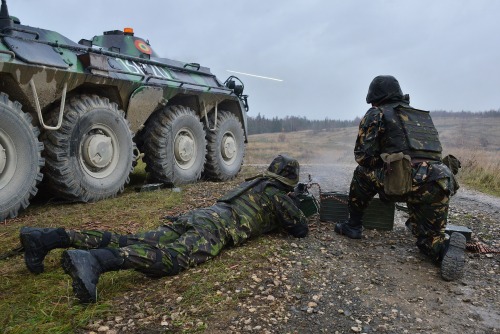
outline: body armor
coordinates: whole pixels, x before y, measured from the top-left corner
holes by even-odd
[[[412,159],[419,159],[440,160],[442,149],[438,134],[428,111],[415,109],[406,104],[398,103],[384,105],[379,107],[383,112],[386,130],[383,136],[381,145],[383,148],[383,153],[393,153],[402,152],[405,154],[410,155]]]

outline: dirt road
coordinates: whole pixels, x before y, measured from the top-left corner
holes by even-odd
[[[335,235],[332,223],[314,222],[312,234],[305,240],[290,240],[297,248],[296,257],[289,260],[301,262],[300,270],[294,267],[284,273],[295,286],[302,286],[299,292],[288,306],[291,317],[279,332],[314,333],[369,333],[373,332],[392,333],[500,333],[500,284],[499,255],[467,253],[467,265],[464,278],[457,282],[445,282],[440,277],[439,268],[422,256],[414,245],[414,239],[404,226],[405,212],[397,211],[394,230],[389,232],[365,231],[363,240],[351,240]],[[473,238],[500,250],[500,236],[499,221],[500,199],[462,188],[452,200],[450,208],[450,224],[468,226],[473,232]],[[327,165],[312,165],[301,168],[304,174],[310,173],[313,179],[320,183],[324,191],[347,191],[354,166]]]
[[[115,333],[183,333],[186,326],[205,328],[189,332],[218,333],[411,333],[500,333],[500,258],[498,254],[481,254],[468,252],[464,279],[454,282],[446,282],[441,279],[439,268],[422,256],[414,245],[414,237],[404,228],[405,215],[404,211],[396,211],[394,229],[385,233],[366,229],[363,240],[352,240],[334,234],[332,222],[320,222],[318,214],[310,220],[310,235],[303,239],[296,239],[283,233],[276,233],[251,241],[236,249],[224,251],[217,259],[173,278],[151,281],[128,291],[111,302],[115,305],[114,313],[106,319],[94,320],[85,328],[89,331]],[[452,199],[450,211],[450,223],[471,227],[474,240],[478,240],[491,247],[500,248],[500,235],[499,220],[500,199],[460,188],[459,194]],[[347,191],[354,166],[319,165],[301,165],[301,180],[307,180],[308,174],[321,185],[323,191]],[[198,305],[183,305],[179,293],[186,290],[186,285],[196,284],[195,275],[205,275],[200,280],[213,280],[213,270],[226,272],[226,280],[215,285],[213,291],[200,291],[199,297],[218,299],[218,303],[209,310],[200,310]],[[190,200],[194,203],[213,201],[220,190],[220,184],[201,183],[190,189]],[[179,324],[179,319],[186,316],[197,319],[191,324]],[[248,262],[246,254],[257,254],[259,261]]]

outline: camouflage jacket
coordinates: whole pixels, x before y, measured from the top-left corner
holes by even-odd
[[[286,190],[279,182],[270,180],[266,178],[260,178],[244,182],[234,190],[218,200],[216,207],[225,208],[230,209],[232,218],[225,223],[225,228],[230,235],[234,244],[239,244],[252,237],[266,233],[281,227],[295,237],[305,237],[308,232],[308,227],[306,218],[294,202],[287,194]]]
[[[380,142],[381,135],[386,131],[384,123],[382,110],[375,108],[370,108],[361,120],[355,145],[354,152],[356,162],[360,165],[369,169],[375,169],[383,166],[383,162],[380,156],[383,151]]]
[[[358,134],[355,145],[354,152],[356,162],[360,165],[370,170],[375,170],[383,167],[383,162],[380,155],[384,150],[382,137],[386,134],[387,129],[384,119],[382,110],[373,106],[367,112],[360,122]],[[447,192],[452,194],[456,192],[458,186],[449,168],[440,161],[429,161],[420,163],[414,164],[412,169],[413,183],[417,184],[439,180],[438,184]]]

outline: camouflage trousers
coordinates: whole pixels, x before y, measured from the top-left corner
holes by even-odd
[[[226,222],[227,213],[209,208],[195,210],[155,230],[134,234],[122,235],[100,230],[77,231],[66,231],[70,237],[71,247],[82,249],[91,249],[108,247],[117,249],[124,262],[123,269],[134,269],[149,275],[158,277],[177,274],[180,270],[184,270],[195,265],[206,261],[214,257],[232,240],[226,231]]]
[[[446,193],[437,181],[433,181],[414,185],[411,192],[402,196],[389,196],[384,193],[384,173],[382,169],[371,170],[358,166],[355,170],[351,183],[349,197],[349,213],[362,214],[367,207],[371,199],[378,193],[381,199],[394,202],[406,202],[409,212],[409,218],[405,224],[417,239],[416,246],[425,254],[435,261],[440,261],[445,239],[445,229],[448,217],[449,199],[449,194]]]

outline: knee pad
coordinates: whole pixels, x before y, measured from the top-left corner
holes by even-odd
[[[159,278],[157,277],[170,276],[177,275],[180,271],[180,269],[177,258],[177,253],[173,251],[167,250],[170,255],[171,263],[170,269],[168,265],[163,262],[164,255],[160,250],[156,250],[156,258],[154,263],[146,268],[141,268],[137,270],[141,272],[150,277]]]

